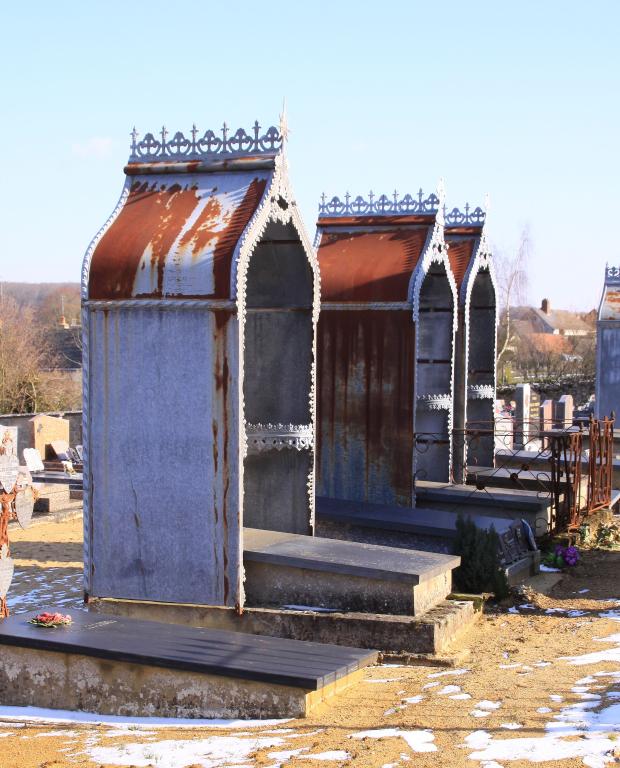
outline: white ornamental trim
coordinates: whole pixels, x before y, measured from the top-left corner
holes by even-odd
[[[263,424],[259,423],[255,424],[246,423],[246,433],[248,450],[254,452],[289,449],[298,451],[312,448],[314,444],[313,429],[312,424],[297,425],[293,424]]]
[[[451,411],[452,407],[452,398],[451,394],[424,394],[418,396],[416,399],[419,406],[424,410],[446,410]]]
[[[468,399],[473,400],[484,400],[488,399],[495,400],[495,389],[493,385],[489,384],[483,385],[470,385],[468,388]]]

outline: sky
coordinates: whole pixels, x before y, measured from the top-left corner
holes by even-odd
[[[414,193],[421,187],[430,194],[443,176],[448,207],[481,204],[489,193],[488,233],[496,253],[511,258],[525,230],[530,238],[528,300],[537,305],[544,296],[557,308],[588,310],[599,304],[605,263],[620,265],[620,246],[606,233],[620,210],[620,50],[616,37],[620,22],[620,4],[616,0],[520,2],[332,2],[293,0],[287,3],[184,1],[33,2],[3,4],[0,31],[1,141],[4,159],[0,187],[0,281],[79,281],[83,255],[91,239],[117,204],[133,125],[142,134],[159,130],[219,129],[224,120],[233,128],[276,124],[285,98],[290,131],[288,149],[292,187],[312,238],[320,194]]]

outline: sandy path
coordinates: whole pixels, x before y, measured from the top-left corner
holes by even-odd
[[[468,653],[460,671],[421,667],[378,666],[367,671],[364,682],[306,720],[267,726],[227,728],[180,728],[87,726],[49,724],[19,727],[5,722],[0,728],[0,767],[5,768],[63,768],[67,766],[155,766],[159,768],[247,768],[318,766],[358,766],[362,768],[449,766],[492,768],[531,765],[531,759],[542,760],[544,766],[602,766],[614,761],[613,749],[620,749],[620,553],[587,553],[583,564],[546,595],[534,594],[529,601],[534,607],[488,613],[466,637],[462,638],[456,650]],[[42,596],[32,589],[79,606],[81,591],[79,564],[81,521],[35,526],[26,532],[12,532],[13,552],[19,571],[11,591],[16,611],[27,609]],[[562,657],[601,653],[607,658],[583,659],[574,664]],[[379,729],[394,729],[355,738],[356,734]],[[45,581],[32,583],[35,576],[42,576]]]

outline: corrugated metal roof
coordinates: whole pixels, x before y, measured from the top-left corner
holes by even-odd
[[[138,297],[200,297],[229,298],[232,259],[238,240],[259,205],[272,174],[271,169],[225,173],[192,174],[169,172],[158,173],[156,167],[147,174],[134,176],[127,199],[121,211],[95,248],[90,266],[89,299],[122,299]]]
[[[457,290],[460,290],[468,267],[474,254],[474,249],[475,243],[479,235],[466,237],[452,237],[446,232],[446,239],[448,246],[448,257],[453,274],[456,282]]]
[[[390,227],[384,219],[380,228],[359,230],[340,229],[323,231],[318,248],[318,255],[321,272],[322,301],[388,302],[393,301],[407,301],[410,278],[422,254],[429,233],[434,223],[434,216],[430,223],[401,228],[396,222]]]

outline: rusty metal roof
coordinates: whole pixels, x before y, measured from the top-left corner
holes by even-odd
[[[442,209],[443,187],[441,183],[438,192],[425,197],[421,188],[415,196],[407,194],[401,197],[395,191],[391,197],[370,192],[367,198],[361,196],[353,197],[348,193],[342,198],[321,196],[316,242],[321,273],[321,293],[323,302],[385,303],[409,301],[411,277],[424,253]]]
[[[421,256],[435,217],[429,223],[404,226],[395,222],[390,224],[384,219],[380,228],[359,230],[344,229],[323,231],[319,242],[318,255],[321,274],[322,301],[360,302],[407,302],[410,279]],[[329,221],[319,220],[319,227],[327,225]]]
[[[227,299],[231,296],[230,278],[235,249],[243,233],[259,206],[273,176],[276,158],[282,149],[284,135],[272,126],[262,135],[256,122],[250,135],[241,129],[232,134],[225,124],[220,139],[211,130],[200,136],[194,125],[189,140],[179,131],[168,141],[165,127],[157,138],[148,133],[141,142],[134,128],[129,164],[125,167],[126,183],[120,205],[94,248],[90,262],[88,298],[96,300],[185,297]]]
[[[232,259],[238,240],[260,203],[270,177],[267,171],[246,173],[212,174],[164,174],[134,177],[123,207],[94,250],[90,268],[89,299],[120,299],[144,297],[200,297],[229,298]]]
[[[475,247],[480,236],[479,230],[475,235],[465,235],[461,234],[457,235],[451,234],[449,229],[445,229],[445,236],[448,247],[448,257],[455,280],[458,292],[460,291],[466,272],[475,253]]]

